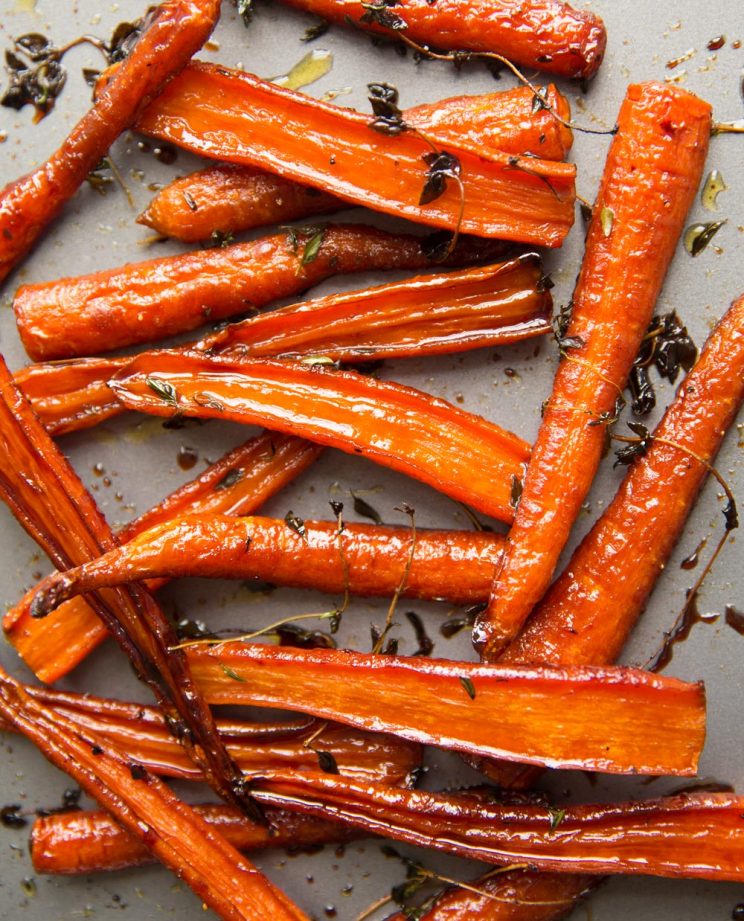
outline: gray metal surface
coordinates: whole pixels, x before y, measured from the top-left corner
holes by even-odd
[[[652,4],[623,0],[594,0],[589,5],[604,17],[609,31],[608,59],[586,96],[567,86],[578,122],[610,127],[628,81],[672,78],[713,102],[718,120],[744,116],[740,86],[744,52],[733,45],[744,37],[741,0],[721,0],[704,6],[692,0],[657,0]],[[201,466],[244,437],[244,432],[227,424],[165,432],[158,423],[129,416],[86,434],[65,438],[62,445],[114,525],[140,512],[190,476],[178,468],[175,455],[183,444],[197,449]],[[196,898],[160,867],[85,879],[36,878],[31,887],[22,880],[34,876],[26,850],[26,832],[0,829],[0,918],[34,921],[205,916]],[[14,369],[25,363],[8,304],[17,284],[76,274],[183,249],[177,245],[142,246],[148,231],[133,224],[134,213],[118,188],[102,197],[85,187],[2,292],[0,302],[0,348]],[[456,401],[532,439],[537,429],[540,403],[548,394],[557,355],[547,340],[536,351],[535,344],[450,358],[390,363],[383,374]],[[694,260],[680,246],[658,307],[677,310],[699,344],[744,283],[741,257],[744,238],[744,138],[720,137],[712,141],[708,167],[721,169],[729,190],[719,197],[720,213],[728,222],[709,249]],[[397,83],[405,106],[457,93],[484,91],[511,85],[474,66],[457,73],[445,64],[419,64],[372,45],[368,37],[334,28],[311,46],[333,52],[332,71],[306,91],[314,95],[349,89],[337,102],[366,109],[365,85],[373,80]],[[678,647],[667,673],[707,681],[709,703],[709,736],[699,775],[744,787],[741,711],[743,639],[720,620],[696,627],[687,643]],[[308,856],[263,855],[257,862],[313,916],[351,919],[402,879],[402,868],[370,842]],[[425,487],[359,460],[329,451],[313,469],[271,503],[266,512],[283,515],[289,508],[304,517],[328,515],[328,495],[347,499],[350,489],[373,490],[367,497],[390,522],[404,520],[394,509],[403,499],[415,506],[419,525],[468,526],[457,506]],[[574,916],[614,921],[704,921],[729,918],[734,905],[744,900],[742,887],[636,878],[613,880]],[[209,58],[269,76],[285,72],[309,50],[299,39],[312,20],[281,6],[262,4],[247,30],[227,3]],[[52,150],[87,104],[89,93],[80,76],[81,67],[100,67],[96,52],[85,46],[68,56],[69,81],[55,111],[39,125],[31,125],[31,112],[0,109],[0,184],[26,171]],[[318,599],[306,593],[279,590],[267,600],[231,583],[190,580],[165,590],[167,603],[214,626],[258,627],[282,615],[317,610]],[[142,14],[142,0],[123,0],[119,3],[0,0],[0,47],[26,31],[42,31],[62,43],[86,31],[107,38],[116,23]],[[625,663],[643,664],[672,624],[695,574],[679,567],[704,535],[722,527],[716,484],[709,484],[624,656]],[[0,803],[20,802],[30,810],[57,805],[68,782],[22,740],[1,738]],[[4,508],[0,508],[0,605],[9,607],[48,565]],[[112,151],[140,210],[149,199],[148,185],[188,172],[197,162],[183,153],[171,167],[138,150],[135,137],[127,136]],[[105,646],[63,683],[66,688],[142,697],[119,651]],[[647,786],[625,778],[591,784],[583,774],[562,774],[545,781],[556,796],[582,800],[652,796],[678,785],[661,780]],[[732,539],[700,595],[700,610],[721,613],[727,604],[743,609],[741,538]],[[589,200],[595,195],[608,139],[578,134],[573,155],[579,166],[578,190]],[[580,262],[583,228],[579,220],[563,250],[549,256],[557,304],[566,303]],[[370,620],[381,622],[385,605],[356,600],[345,621],[343,642],[368,650]],[[729,434],[718,465],[743,499],[742,425]],[[610,498],[621,474],[605,463],[576,534],[577,539]],[[470,657],[468,639],[444,640],[436,628],[446,610],[434,605],[415,605],[428,620],[438,656]],[[475,777],[455,758],[435,751],[428,757],[436,783],[464,783]],[[423,860],[450,876],[473,877],[479,867],[423,853]],[[16,675],[29,677],[10,647],[0,648],[2,663]],[[405,620],[398,629],[403,653],[413,651],[415,641]],[[713,54],[705,44],[721,33],[726,46]],[[710,219],[698,201],[690,219]],[[672,70],[665,65],[690,51],[689,59]],[[182,787],[185,796],[199,798],[204,792]],[[673,391],[667,386],[658,402],[665,405]],[[98,463],[109,479],[94,474]]]

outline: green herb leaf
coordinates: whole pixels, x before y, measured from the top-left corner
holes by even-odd
[[[446,151],[432,152],[425,154],[422,158],[428,167],[423,188],[419,200],[419,205],[426,205],[438,199],[446,191],[448,179],[459,180],[461,172],[461,164],[457,156]]]
[[[717,233],[727,222],[725,219],[720,221],[694,224],[688,227],[684,234],[683,241],[685,248],[691,256],[696,257],[705,250],[713,238]]]
[[[330,28],[330,23],[325,20],[321,20],[320,22],[307,28],[301,38],[301,42],[310,42],[318,38],[327,33]]]
[[[338,767],[335,757],[330,752],[321,750],[313,749],[318,758],[319,767],[323,772],[337,775],[340,773]]]
[[[371,2],[367,3],[362,0],[361,6],[365,9],[365,13],[361,16],[359,22],[367,24],[375,24],[391,30],[398,31],[403,30],[407,28],[407,23],[400,17],[396,14],[391,12],[389,8],[399,6],[399,0],[380,0],[380,2]]]
[[[511,480],[511,485],[510,504],[515,510],[518,506],[523,492],[523,484],[521,479],[515,474],[513,474]]]
[[[321,228],[311,236],[305,244],[300,263],[303,267],[312,263],[318,256],[325,236],[326,228]]]
[[[227,665],[221,664],[221,668],[226,675],[233,680],[243,683],[245,683],[246,679],[240,676],[240,675]]]
[[[231,468],[214,486],[215,491],[225,490],[231,488],[243,479],[245,475],[245,470],[242,468]]]
[[[165,402],[175,407],[178,405],[178,395],[176,389],[169,383],[158,378],[148,376],[145,380],[148,387],[159,397]]]
[[[210,245],[217,248],[226,248],[234,242],[234,234],[230,231],[226,231],[214,230],[210,237]]]
[[[564,819],[566,814],[566,810],[553,807],[548,807],[548,810],[550,818],[550,830],[555,831],[560,826]]]
[[[249,24],[253,15],[253,0],[237,0],[237,11],[246,26]]]
[[[287,525],[293,530],[302,538],[307,542],[307,535],[304,520],[294,514],[292,510],[289,510],[284,519]]]
[[[475,699],[476,693],[473,683],[470,679],[466,677],[460,676],[459,680],[462,686],[465,690],[468,695],[471,699]]]
[[[373,83],[368,85],[368,96],[375,118],[369,125],[372,129],[389,136],[396,136],[409,128],[405,122],[402,110],[398,107],[399,95],[396,87],[387,83]]]
[[[377,510],[352,490],[351,493],[353,500],[354,511],[361,516],[370,520],[379,525],[383,523],[380,515]]]
[[[600,215],[600,224],[605,237],[609,237],[612,231],[614,220],[614,211],[605,205],[601,210]]]

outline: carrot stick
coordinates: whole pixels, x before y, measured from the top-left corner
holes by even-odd
[[[151,864],[153,858],[147,847],[122,827],[106,812],[75,811],[36,818],[30,834],[30,853],[35,872],[59,875],[87,875],[95,872],[118,870]],[[195,812],[237,849],[244,852],[261,851],[268,848],[301,849],[348,841],[355,834],[337,823],[268,808],[265,813],[270,827],[248,821],[239,811],[221,805],[207,804],[192,807]]]
[[[0,495],[18,521],[61,570],[108,551],[116,542],[107,522],[69,463],[46,433],[14,383],[5,363],[0,356]],[[89,597],[89,601],[130,659],[138,675],[149,684],[193,758],[198,761],[216,792],[249,810],[252,803],[244,796],[242,776],[225,749],[216,730],[211,712],[193,682],[188,663],[182,652],[171,648],[178,642],[175,631],[148,591],[139,585]]]
[[[442,194],[421,205],[428,172],[425,159],[442,146],[413,131],[403,131],[394,137],[371,128],[372,118],[263,81],[253,75],[206,64],[194,64],[165,89],[154,107],[146,109],[136,124],[139,131],[205,156],[264,169],[333,194],[345,201],[439,228],[545,246],[560,246],[574,220],[575,168],[568,164],[505,153],[461,140],[443,145],[458,159],[462,185],[452,180]]]
[[[540,259],[531,253],[502,264],[408,280],[292,305],[232,325],[201,340],[199,350],[265,357],[322,356],[349,363],[374,361],[390,357],[422,356],[510,343],[550,331],[551,297],[543,282]],[[14,376],[50,433],[61,434],[96,424],[124,410],[108,386],[108,380],[132,359],[83,359],[30,365]]]
[[[197,512],[241,515],[251,513],[307,468],[318,456],[321,449],[300,439],[274,433],[266,433],[249,440],[223,457],[191,482],[178,489],[160,503],[124,527],[117,536],[124,543],[143,531],[184,513]],[[110,634],[86,599],[76,598],[61,607],[42,622],[31,618],[29,608],[34,590],[6,614],[3,623],[6,637],[26,663],[42,681],[52,683],[67,674]],[[160,585],[152,583],[150,589],[157,589]]]
[[[304,718],[270,723],[252,723],[241,720],[218,720],[217,727],[230,752],[245,774],[255,774],[268,769],[321,770],[318,752],[330,754],[339,771],[346,776],[393,785],[409,785],[421,762],[421,750],[418,744],[379,733],[370,733]],[[87,695],[62,692],[44,688],[27,687],[26,691],[32,698],[72,721],[81,729],[93,733],[157,775],[188,780],[203,780],[203,776],[168,729],[162,711],[156,708]],[[0,725],[0,729],[8,731],[12,726]]]
[[[381,656],[342,650],[303,650],[237,642],[209,646],[199,642],[186,650],[201,691],[212,704],[242,704],[296,710],[364,729],[386,732],[441,747],[548,766],[591,769],[615,773],[692,773],[704,733],[704,712],[701,686],[620,667],[559,669],[486,665],[413,657]]]
[[[281,223],[340,210],[349,205],[331,194],[307,187],[291,180],[247,166],[219,164],[176,180],[157,193],[138,221],[165,235],[189,242],[208,240],[215,232],[239,232],[261,226]],[[571,116],[566,98],[551,84],[543,90],[548,108],[541,106],[535,112],[534,93],[527,87],[474,96],[459,96],[412,108],[404,112],[405,121],[441,144],[462,141],[519,155],[528,153],[550,160],[563,160],[572,144],[572,131],[550,114],[552,110],[565,120]]]
[[[239,579],[260,579],[278,584],[338,594],[348,590],[353,595],[392,596],[402,584],[401,596],[466,604],[482,601],[487,597],[493,570],[499,559],[503,542],[499,534],[477,532],[417,529],[414,539],[409,528],[344,523],[341,532],[337,522],[304,520],[300,533],[283,520],[208,514],[178,517],[137,534],[131,541],[82,566],[47,577],[38,584],[30,612],[31,617],[44,617],[68,600],[101,588],[137,581],[188,576]]]
[[[142,109],[174,74],[181,70],[210,35],[219,16],[220,0],[167,0],[160,5],[130,54],[118,68],[91,108],[78,123],[59,148],[47,161],[30,173],[6,186],[0,193],[0,283],[32,247],[44,229],[57,215],[121,133],[135,122]]]
[[[201,899],[226,921],[259,921],[268,917],[291,921],[306,919],[305,915],[245,858],[186,804],[177,798],[164,783],[121,755],[112,747],[29,696],[20,684],[0,669],[0,716],[33,742],[51,763],[67,773],[156,856],[190,886]]]
[[[151,260],[89,275],[18,288],[14,304],[20,334],[27,352],[35,361],[92,354],[180,333],[261,307],[277,299],[298,294],[332,275],[386,269],[418,269],[432,265],[425,240],[410,235],[392,234],[365,225],[340,225],[287,231],[246,243]],[[506,248],[498,241],[462,241],[448,260],[454,264],[497,258]]]
[[[454,51],[493,52],[527,68],[551,71],[564,77],[590,79],[600,66],[605,51],[606,35],[602,19],[590,12],[576,9],[559,0],[471,0],[466,3],[431,4],[426,0],[406,0],[401,4],[372,6],[372,10],[379,9],[385,14],[400,22],[391,27],[384,27],[360,0],[286,0],[289,4],[335,23],[356,26],[396,39],[399,32],[417,42]]]
[[[710,132],[711,110],[708,104],[677,87],[654,83],[630,86],[618,118],[619,129],[610,149],[589,232],[583,264],[574,294],[572,314],[562,360],[548,401],[502,564],[495,578],[491,604],[473,633],[476,644],[486,659],[494,659],[516,634],[547,588],[557,561],[599,465],[605,439],[605,423],[612,413],[653,313],[655,303],[701,176]]]
[[[298,362],[251,359],[235,361],[225,357],[162,351],[137,358],[110,382],[115,395],[126,407],[155,415],[229,419],[246,424],[261,424],[371,459],[412,476],[485,513],[508,522],[513,514],[511,499],[514,478],[520,478],[530,450],[525,442],[488,421],[409,387],[375,380],[350,371],[332,371]]]
[[[256,796],[264,804],[333,819],[401,841],[496,864],[527,863],[539,869],[564,873],[630,874],[740,881],[744,878],[744,798],[726,794],[693,795],[618,804],[566,806],[556,818],[556,810],[542,805],[491,805],[470,797],[361,784],[332,775],[280,774],[257,781]]]

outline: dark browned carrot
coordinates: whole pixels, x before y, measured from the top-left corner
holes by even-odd
[[[507,523],[513,516],[512,496],[513,478],[521,478],[530,447],[518,437],[483,419],[415,389],[373,379],[350,371],[336,371],[317,364],[263,359],[234,360],[228,357],[162,350],[135,359],[110,382],[116,397],[129,408],[156,415],[228,419],[246,424],[261,424],[366,457],[428,483],[448,495]]]
[[[92,108],[87,112],[55,153],[42,165],[27,175],[6,186],[0,193],[0,283],[35,243],[45,228],[57,215],[121,133],[135,122],[140,112],[174,74],[181,70],[209,36],[219,16],[220,0],[167,0],[159,6],[131,52],[99,95]]]
[[[396,38],[401,34],[423,44],[454,51],[493,52],[525,67],[548,71],[567,77],[587,79],[594,75],[603,58],[606,41],[605,26],[599,16],[587,11],[577,10],[561,0],[471,0],[465,3],[430,3],[426,0],[406,0],[401,4],[382,4],[370,7],[359,0],[286,0],[292,5],[342,25],[352,25]]]
[[[599,464],[605,439],[605,430],[653,313],[654,306],[700,179],[710,136],[711,110],[707,103],[677,87],[654,83],[630,86],[618,117],[619,130],[611,145],[588,236],[584,261],[574,294],[572,317],[563,343],[564,353],[545,412],[505,553],[495,578],[491,604],[476,627],[474,638],[484,657],[493,660],[516,634],[547,588],[557,561]]]
[[[157,505],[124,527],[117,535],[125,543],[142,531],[187,512],[234,514],[250,514],[309,466],[318,456],[322,448],[300,439],[275,433],[267,433],[249,440],[226,455],[194,480],[177,490]],[[29,593],[4,616],[3,625],[8,640],[41,680],[51,683],[64,676],[108,636],[108,631],[86,599],[77,598],[62,606],[41,623],[30,616],[29,607],[33,592]],[[159,588],[158,583],[152,583],[150,589]]]
[[[214,233],[239,232],[256,227],[285,222],[340,210],[349,205],[332,195],[300,184],[292,180],[248,166],[220,164],[177,179],[159,192],[138,220],[163,235],[189,242],[208,240]],[[475,96],[460,96],[405,110],[405,122],[441,144],[461,141],[518,155],[528,153],[549,160],[563,160],[572,144],[572,131],[553,116],[554,111],[565,121],[571,116],[566,98],[551,85],[543,91],[547,107],[540,105],[535,112],[535,95],[528,87],[519,87],[506,91]]]
[[[403,234],[392,234],[359,224],[285,231],[251,242],[147,261],[78,278],[20,287],[13,302],[21,338],[28,353],[35,361],[93,354],[164,337],[254,310],[275,300],[298,294],[332,275],[382,269],[419,269],[433,265],[426,239]],[[449,265],[493,260],[505,251],[505,246],[498,241],[471,241],[464,238],[448,260]]]

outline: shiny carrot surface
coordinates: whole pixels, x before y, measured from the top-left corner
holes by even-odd
[[[220,0],[167,0],[160,5],[130,54],[122,63],[95,102],[52,156],[34,171],[6,186],[0,193],[0,283],[35,243],[45,228],[58,214],[122,132],[134,123],[142,109],[161,89],[171,76],[184,67],[209,36],[219,16]]]
[[[470,0],[466,3],[440,0],[433,4],[425,0],[407,0],[390,11],[402,23],[394,29],[383,28],[364,16],[368,9],[360,0],[286,0],[293,6],[343,25],[353,25],[395,38],[398,29],[417,43],[453,51],[476,51],[493,52],[525,67],[549,71],[563,76],[586,79],[594,75],[601,63],[606,45],[606,35],[603,21],[591,12],[574,8],[561,0]]]
[[[418,479],[480,511],[508,522],[514,514],[511,499],[514,476],[520,478],[530,449],[520,438],[481,418],[415,389],[377,380],[349,371],[337,371],[297,362],[256,359],[233,360],[164,350],[137,358],[110,382],[115,396],[128,408],[156,415],[224,419],[249,424],[261,424],[376,461]]]
[[[322,448],[300,439],[275,433],[266,433],[249,440],[224,456],[195,479],[177,490],[157,505],[124,527],[118,534],[119,540],[126,542],[145,530],[185,513],[250,514],[309,466],[318,456]],[[86,599],[76,598],[62,606],[41,622],[30,617],[29,606],[33,595],[33,590],[4,616],[3,626],[8,640],[28,665],[43,682],[54,682],[68,673],[110,634]],[[158,583],[151,583],[151,590],[159,587]]]
[[[629,669],[578,667],[573,669],[527,668],[486,665],[414,657],[378,656],[342,650],[301,650],[232,642],[213,647],[198,644],[186,650],[201,691],[212,704],[245,704],[294,709],[364,729],[389,732],[412,740],[453,749],[555,767],[595,769],[612,773],[692,773],[704,735],[704,707],[702,687]]]
[[[701,177],[710,134],[711,110],[707,103],[677,87],[649,82],[629,87],[618,118],[619,129],[610,148],[587,240],[585,256],[573,298],[573,309],[565,340],[565,350],[545,411],[502,564],[497,572],[490,606],[475,629],[474,639],[485,658],[495,658],[515,635],[547,589],[556,564],[600,462],[608,422],[653,314],[654,306]]]
[[[256,797],[264,804],[339,820],[366,831],[383,833],[386,837],[496,864],[528,863],[539,869],[565,873],[630,874],[740,881],[744,880],[744,798],[725,794],[693,795],[630,803],[566,806],[556,828],[556,810],[543,806],[489,805],[470,797],[361,784],[328,775],[301,775],[270,775],[256,784]]]
[[[146,261],[91,275],[20,287],[13,302],[19,331],[28,354],[36,361],[87,355],[168,336],[264,307],[272,301],[300,293],[332,275],[384,269],[419,269],[433,265],[423,238],[402,234],[391,234],[365,225],[339,225],[281,232],[251,242]],[[453,265],[496,259],[505,248],[499,241],[472,241],[464,239],[451,255]]]
[[[85,875],[101,871],[118,870],[145,865],[154,861],[151,852],[133,835],[120,825],[106,812],[77,811],[40,817],[35,820],[30,834],[30,852],[34,870],[38,873],[62,875]],[[238,850],[246,852],[258,851],[270,848],[311,849],[327,844],[347,841],[355,834],[337,823],[293,813],[267,808],[266,815],[269,825],[253,823],[235,809],[223,805],[207,804],[192,807],[194,812]]]
[[[494,567],[500,558],[503,541],[500,535],[485,532],[417,529],[414,539],[410,528],[345,523],[341,532],[336,521],[303,521],[302,535],[283,520],[255,517],[232,517],[210,514],[178,517],[142,532],[128,542],[88,564],[45,578],[37,587],[31,617],[45,615],[72,598],[105,587],[145,580],[190,576],[237,579],[260,579],[281,585],[357,595],[392,596],[402,584],[401,596],[466,604],[483,601],[487,596]]]
[[[348,207],[347,203],[326,192],[308,187],[289,179],[248,166],[219,164],[175,180],[159,192],[138,220],[163,235],[189,242],[207,241],[214,232],[239,232],[253,228],[332,212]],[[535,111],[533,92],[526,86],[501,92],[451,98],[405,110],[405,121],[441,144],[463,141],[517,155],[529,153],[550,160],[563,160],[572,144],[572,132],[542,106]],[[543,90],[548,106],[565,120],[571,116],[566,98],[551,85]]]
[[[568,164],[500,152],[461,140],[440,146],[458,158],[463,195],[458,182],[450,181],[441,195],[421,205],[428,169],[424,157],[433,153],[431,143],[412,130],[391,136],[371,128],[372,116],[366,116],[263,81],[253,75],[206,64],[194,64],[167,87],[154,106],[145,110],[136,125],[139,131],[202,155],[264,169],[333,194],[348,202],[451,231],[458,229],[478,236],[506,239],[533,245],[560,246],[574,220],[575,168]]]

